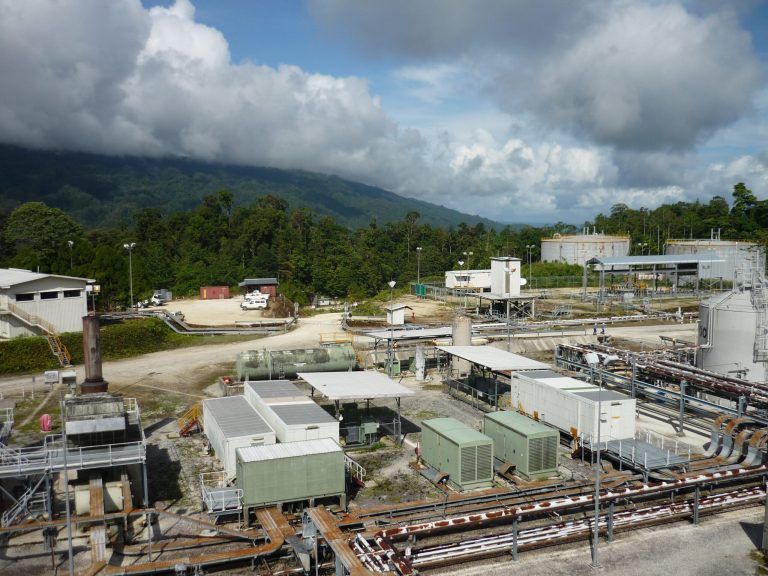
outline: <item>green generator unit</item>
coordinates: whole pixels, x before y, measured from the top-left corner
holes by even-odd
[[[437,471],[448,474],[448,484],[460,491],[493,486],[494,473],[493,466],[493,441],[487,436],[467,425],[453,418],[436,418],[422,422],[421,449],[421,458],[426,465]]]
[[[505,411],[486,413],[484,421],[484,433],[493,440],[495,458],[503,464],[514,466],[517,474],[527,480],[539,480],[557,475],[558,457],[559,431],[516,412]]]

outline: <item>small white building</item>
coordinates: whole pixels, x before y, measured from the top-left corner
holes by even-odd
[[[501,296],[505,298],[512,298],[520,296],[521,279],[521,259],[513,257],[492,257],[490,274],[491,278],[491,294]]]
[[[405,325],[405,309],[412,310],[410,306],[403,304],[394,303],[386,306],[387,316],[387,325]]]
[[[445,272],[445,282],[446,288],[453,289],[464,289],[479,292],[488,292],[491,288],[491,271],[488,269],[480,269],[476,270],[450,270]]]
[[[58,333],[82,331],[82,317],[88,315],[86,286],[94,281],[89,279],[42,273],[37,273],[27,270],[10,268],[0,270],[0,339],[38,335],[52,330]]]

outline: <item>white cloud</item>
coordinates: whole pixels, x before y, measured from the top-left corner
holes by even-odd
[[[115,154],[188,156],[205,160],[329,172],[502,221],[584,220],[618,201],[637,207],[716,193],[727,195],[736,179],[747,181],[757,194],[768,189],[764,159],[757,152],[705,163],[697,155],[697,146],[710,135],[709,150],[737,141],[743,129],[756,136],[765,135],[764,99],[753,109],[753,95],[764,80],[748,37],[730,12],[720,12],[716,5],[705,15],[694,14],[675,2],[528,0],[389,0],[385,1],[329,0],[309,3],[313,15],[337,32],[354,36],[371,52],[397,55],[394,77],[403,94],[392,91],[386,99],[403,107],[388,111],[363,77],[311,74],[292,64],[274,67],[232,62],[227,38],[220,31],[196,21],[196,9],[190,0],[145,10],[139,0],[0,0],[0,140],[17,144]]]

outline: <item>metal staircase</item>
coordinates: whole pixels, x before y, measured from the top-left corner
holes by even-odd
[[[42,330],[48,342],[51,351],[58,361],[61,367],[66,367],[71,366],[71,355],[61,340],[55,327],[51,324],[38,316],[30,314],[12,303],[8,302],[7,307],[10,313],[31,327],[37,328]]]
[[[5,527],[20,523],[28,518],[46,514],[49,509],[49,497],[46,480],[46,476],[42,476],[34,485],[30,486],[22,496],[17,499],[13,506],[6,510],[0,518],[0,526]]]
[[[201,430],[202,412],[202,406],[200,402],[198,402],[179,419],[178,422],[181,437],[187,436],[197,429],[198,431]]]

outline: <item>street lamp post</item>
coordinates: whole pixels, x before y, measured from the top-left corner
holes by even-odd
[[[417,256],[417,284],[420,285],[420,256],[422,251],[422,247],[418,246],[417,248],[416,246]]]
[[[532,244],[530,245],[526,245],[526,247],[528,254],[529,273],[528,284],[529,288],[532,288],[532,251],[537,247]]]
[[[459,259],[458,263],[460,267],[460,287],[462,293],[464,291],[463,284],[463,269],[464,261]]]
[[[74,243],[72,240],[68,240],[67,243],[69,248],[70,256],[70,272],[72,272],[73,266],[73,257],[72,252]]]
[[[601,406],[602,384],[602,379],[601,377],[598,394],[597,427],[597,451],[595,472],[594,517],[593,533],[592,552],[592,568],[600,568],[598,557],[599,524],[600,510],[600,483],[601,461],[601,451],[600,447],[601,435],[601,425],[602,413]],[[585,359],[590,368],[590,383],[594,386],[594,371],[595,367],[599,362],[599,355],[593,351],[585,355]],[[592,441],[591,446],[594,451],[596,442]]]
[[[394,350],[394,335],[393,314],[394,314],[392,306],[393,294],[393,289],[397,282],[391,279],[388,283],[390,290],[389,319],[390,327],[390,335],[388,349],[388,374],[391,379],[393,376]]]
[[[133,295],[132,266],[132,250],[136,245],[135,241],[130,243],[124,243],[124,249],[128,250],[129,256],[129,270],[130,302],[131,310],[134,306]]]
[[[641,256],[644,255],[644,249],[649,245],[646,243],[638,243],[638,247],[640,248],[640,254]]]
[[[465,258],[469,271],[470,263],[470,259],[473,255],[473,251],[464,251],[462,253]],[[464,291],[464,308],[466,311],[467,305],[467,292],[468,288],[469,274],[467,276],[467,284]]]

